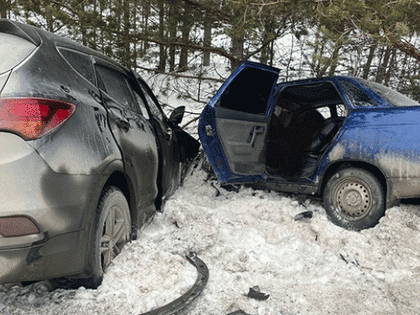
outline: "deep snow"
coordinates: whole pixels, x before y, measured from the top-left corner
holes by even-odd
[[[405,204],[388,210],[385,216],[376,227],[360,232],[347,231],[330,223],[320,203],[315,199],[258,190],[243,187],[237,192],[230,192],[219,187],[217,181],[207,180],[207,174],[196,168],[182,186],[165,204],[163,213],[157,213],[152,223],[142,230],[138,239],[125,247],[106,273],[103,283],[97,290],[56,290],[49,293],[44,282],[25,287],[0,288],[0,314],[84,314],[139,314],[160,306],[180,296],[193,284],[196,278],[196,270],[183,256],[192,249],[207,265],[210,271],[210,279],[204,291],[188,310],[188,314],[226,314],[239,310],[252,314],[420,314],[420,250],[418,244],[420,221],[419,205]],[[258,301],[245,296],[249,288],[257,286],[271,297],[264,301]],[[294,220],[295,215],[310,210],[315,214],[312,219]]]

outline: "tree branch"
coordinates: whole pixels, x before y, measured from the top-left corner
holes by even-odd
[[[420,62],[420,50],[418,49],[412,44],[408,42],[405,42],[401,41],[395,44],[394,45],[394,46],[406,54]]]
[[[144,67],[137,65],[136,68],[150,72],[153,72],[166,75],[172,76],[178,78],[183,78],[201,80],[206,80],[223,83],[225,80],[208,77],[191,76],[177,73],[171,72],[165,72],[157,69],[153,69]]]

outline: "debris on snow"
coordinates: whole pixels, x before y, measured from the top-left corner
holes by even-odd
[[[294,217],[294,220],[297,221],[305,219],[311,219],[313,216],[313,211],[305,211],[300,213]]]
[[[226,315],[252,315],[244,312],[245,311],[240,310],[233,312]]]
[[[255,287],[250,288],[248,293],[246,295],[247,297],[260,301],[264,301],[268,299],[270,295],[268,294],[266,294],[260,291],[260,288],[257,286],[253,286]]]

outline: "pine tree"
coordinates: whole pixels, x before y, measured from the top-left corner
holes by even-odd
[[[13,8],[15,4],[12,0],[0,0],[0,18],[8,18],[9,13]]]

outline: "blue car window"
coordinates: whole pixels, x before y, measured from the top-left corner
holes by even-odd
[[[250,68],[241,71],[223,93],[220,99],[219,106],[226,109],[253,114],[264,114],[266,111],[272,88],[273,82],[273,78],[277,77],[277,73],[269,74],[260,69]]]
[[[388,103],[393,106],[416,106],[420,105],[419,103],[402,94],[383,85],[373,82],[361,79],[355,79],[365,87],[370,89],[377,94],[384,100]]]
[[[377,103],[366,95],[366,93],[361,89],[350,82],[349,81],[340,79],[340,83],[345,93],[348,97],[353,106],[358,107],[370,107],[377,106]]]

